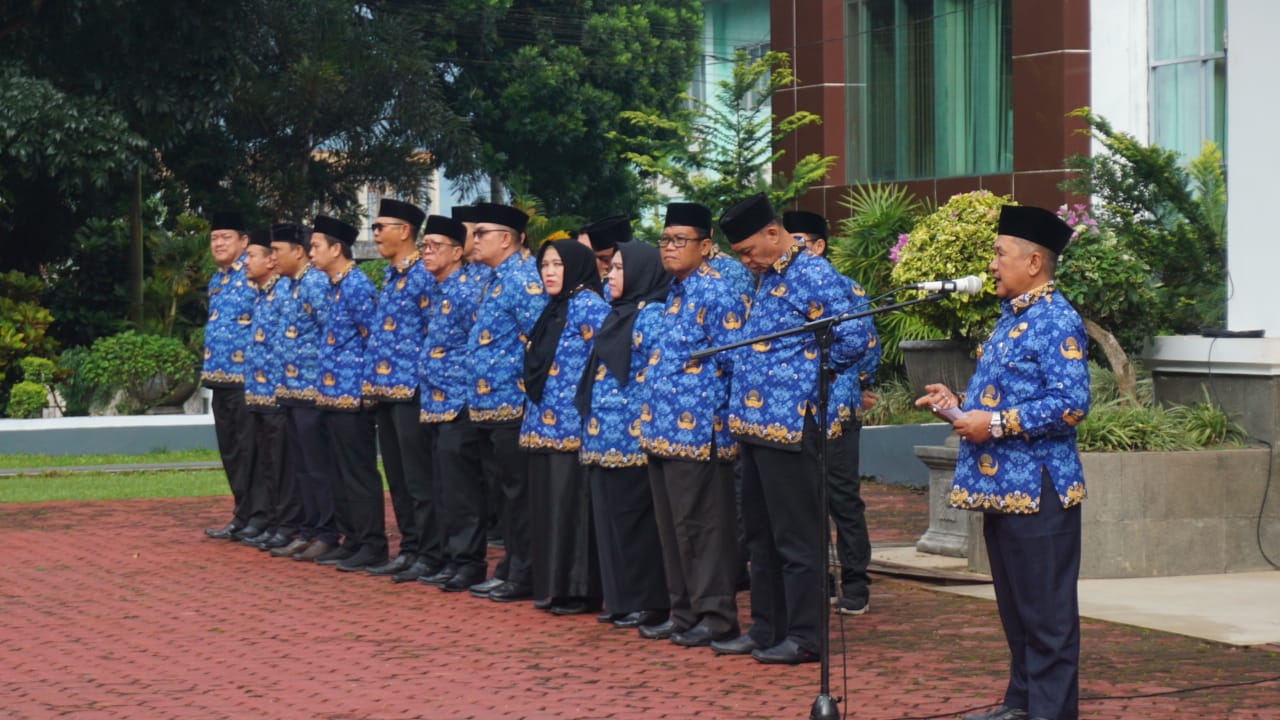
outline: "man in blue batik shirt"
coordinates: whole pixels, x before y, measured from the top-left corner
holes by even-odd
[[[382,480],[377,470],[375,413],[367,405],[362,393],[368,324],[374,316],[376,300],[372,282],[357,268],[353,259],[352,246],[356,238],[354,233],[337,236],[316,232],[311,239],[311,263],[329,278],[316,405],[324,412],[328,439],[335,467],[334,501],[337,527],[344,536],[342,545],[314,560],[317,564],[336,565],[341,571],[352,572],[386,563],[388,550]]]
[[[1078,716],[1079,617],[1077,591],[1081,544],[1081,502],[1085,496],[1084,476],[1076,447],[1076,426],[1087,414],[1090,403],[1085,330],[1078,314],[1056,288],[1054,278],[1058,258],[1071,238],[1072,229],[1050,211],[1033,207],[1002,207],[990,270],[1002,310],[991,336],[980,346],[977,367],[964,394],[958,396],[943,384],[930,384],[916,405],[961,408],[965,413],[951,424],[961,440],[950,501],[954,507],[984,512],[983,532],[1001,621],[1011,653],[1010,677],[1002,704],[991,711],[967,716],[966,720],[1075,720]]]
[[[247,536],[257,536],[264,528],[250,525],[247,497],[251,481],[252,435],[244,402],[244,353],[250,338],[250,329],[255,292],[244,278],[244,254],[248,240],[244,216],[235,212],[217,212],[211,217],[210,252],[218,268],[211,277],[207,288],[209,311],[204,338],[205,342],[202,381],[212,392],[211,406],[220,456],[233,498],[233,518],[224,527],[206,529],[207,536],[219,539],[242,539]]]
[[[412,204],[392,199],[383,199],[373,226],[373,239],[381,256],[389,261],[378,297],[376,317],[371,318],[365,356],[365,370],[361,389],[365,398],[376,402],[378,438],[394,514],[402,536],[397,556],[384,564],[368,568],[369,574],[392,577],[416,565],[412,579],[436,572],[442,564],[440,531],[435,507],[431,453],[418,418],[418,362],[425,330],[427,297],[434,280],[421,265],[416,243],[426,213]]]
[[[471,593],[503,603],[531,598],[532,584],[529,526],[529,503],[526,460],[517,442],[524,409],[523,366],[524,343],[547,300],[535,266],[523,256],[523,234],[529,217],[516,207],[482,202],[472,208],[474,260],[493,269],[485,286],[469,336],[467,349],[471,371],[466,407],[468,419],[476,427],[482,452],[491,461],[487,467],[500,475],[495,484],[503,496],[503,535],[506,553],[494,573],[501,583],[477,583]],[[457,454],[442,450],[442,473],[474,473],[475,466]]]
[[[822,478],[817,462],[821,433],[840,432],[840,425],[819,427],[817,415],[819,345],[811,333],[804,333],[758,342],[736,351],[729,400],[729,428],[742,445],[742,510],[751,560],[751,599],[753,626],[741,637],[712,647],[724,654],[748,654],[761,663],[790,664],[818,661],[821,642],[822,615],[825,611],[826,509],[819,504]],[[807,322],[852,312],[859,300],[849,281],[821,259],[800,250],[778,220],[766,196],[758,193],[738,203],[722,216],[719,226],[742,261],[759,279],[743,334],[749,337],[791,329]],[[858,319],[833,326],[829,365],[836,373],[855,365],[874,345],[869,321]]]

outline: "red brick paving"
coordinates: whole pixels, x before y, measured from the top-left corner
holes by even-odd
[[[321,718],[325,720],[507,718],[807,718],[817,687],[818,665],[782,669],[648,640],[594,623],[590,617],[557,618],[522,603],[513,607],[437,590],[278,559],[237,544],[205,539],[200,529],[224,521],[227,498],[0,505],[4,558],[0,571],[0,716],[7,718]],[[841,622],[833,622],[832,694],[846,697],[849,716],[871,720],[931,716],[947,717],[997,699],[1003,687],[1005,651],[992,602],[937,593],[913,582],[885,579],[874,584],[871,613],[842,623],[849,652],[841,655]],[[1280,646],[1239,648],[1126,626],[1085,620],[1083,628],[1082,718],[1280,718],[1280,681],[1153,698],[1088,700],[1099,696],[1155,693],[1280,676]],[[865,490],[876,542],[914,540],[927,524],[926,498],[917,492],[871,484]]]

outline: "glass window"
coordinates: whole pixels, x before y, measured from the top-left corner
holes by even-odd
[[[1226,93],[1225,26],[1225,0],[1150,0],[1150,115],[1152,143],[1175,150],[1188,159],[1199,155],[1204,141],[1213,141],[1225,150]]]
[[[847,7],[847,97],[849,124],[847,131],[849,180],[899,180],[1009,172],[1012,167],[1011,41],[1011,0],[850,0]]]

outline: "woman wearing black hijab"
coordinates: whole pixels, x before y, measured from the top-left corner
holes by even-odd
[[[608,286],[613,306],[597,334],[595,347],[578,392],[578,408],[585,420],[581,459],[589,480],[605,604],[608,612],[598,618],[622,629],[661,623],[666,619],[669,605],[661,549],[646,466],[648,457],[637,444],[644,371],[662,319],[662,310],[672,277],[663,269],[659,251],[651,246],[633,242],[619,244],[610,264]]]
[[[576,392],[596,334],[610,307],[601,296],[601,283],[592,251],[574,240],[559,240],[542,245],[536,258],[549,301],[529,335],[524,362],[524,382],[527,401],[519,440],[528,457],[534,598],[556,614],[567,615],[593,611],[599,606],[601,593],[588,485],[577,455],[581,445],[582,421],[575,404]]]

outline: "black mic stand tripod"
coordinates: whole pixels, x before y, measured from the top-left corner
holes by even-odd
[[[819,434],[818,454],[819,478],[819,504],[822,516],[817,526],[822,534],[822,562],[825,569],[829,556],[831,539],[827,519],[828,510],[827,449],[827,425],[829,398],[829,360],[830,348],[834,341],[833,327],[849,321],[897,310],[918,303],[935,301],[946,296],[948,292],[935,292],[923,297],[892,304],[811,321],[792,328],[694,352],[690,355],[690,360],[700,360],[722,352],[754,344],[805,333],[812,333],[819,347],[817,393],[817,415]],[[825,604],[828,595],[827,572],[822,572],[822,590],[819,596],[824,604],[820,617],[820,686],[809,716],[810,720],[839,720],[838,701],[830,696],[829,609]]]

